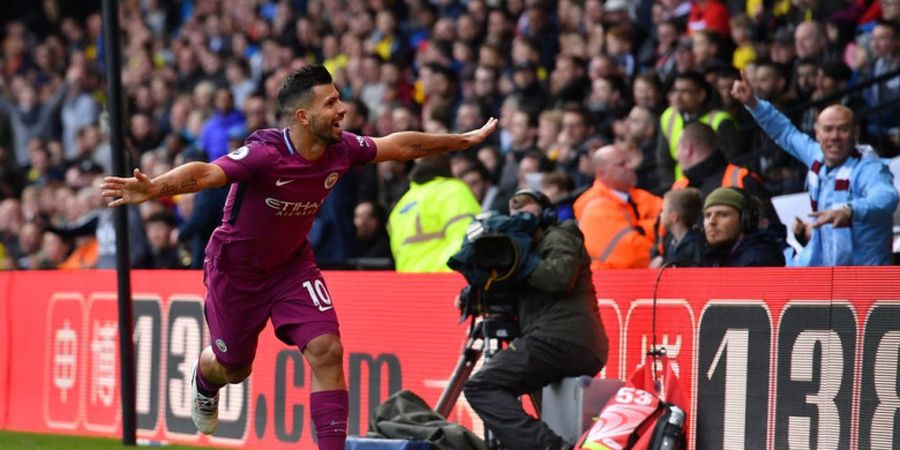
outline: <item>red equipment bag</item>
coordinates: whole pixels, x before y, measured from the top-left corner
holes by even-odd
[[[587,431],[579,442],[578,449],[593,450],[625,450],[629,449],[674,450],[686,448],[687,437],[686,433],[687,423],[685,412],[690,404],[679,386],[677,377],[674,373],[667,357],[663,356],[648,356],[644,364],[638,367],[626,384],[607,402],[593,426]]]

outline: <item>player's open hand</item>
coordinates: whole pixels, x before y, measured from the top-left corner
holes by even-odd
[[[115,177],[105,177],[103,182],[100,187],[102,196],[115,199],[108,203],[109,208],[129,204],[136,204],[148,200],[151,196],[152,181],[138,169],[134,169],[134,177],[127,178]]]
[[[487,121],[480,129],[469,131],[463,135],[471,146],[476,145],[482,142],[496,130],[498,119],[491,117]]]
[[[746,77],[746,69],[741,70],[741,79],[734,81],[731,91],[732,96],[743,104],[751,108],[755,107],[757,103],[757,99]]]

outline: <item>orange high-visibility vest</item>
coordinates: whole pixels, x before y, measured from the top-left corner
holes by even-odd
[[[662,207],[662,199],[644,190],[633,188],[628,193],[631,203],[624,200],[598,180],[594,185],[577,199],[573,207],[580,228],[585,237],[585,246],[592,259],[592,269],[609,268],[644,268],[649,265],[651,248],[654,241],[654,225]]]

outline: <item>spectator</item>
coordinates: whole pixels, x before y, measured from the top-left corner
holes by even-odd
[[[512,113],[508,129],[509,143],[502,169],[498,186],[508,200],[518,188],[518,175],[520,162],[528,152],[535,150],[537,130],[536,125],[528,112],[520,109]]]
[[[0,76],[0,110],[8,116],[12,124],[14,140],[14,150],[15,160],[19,167],[25,166],[28,160],[29,143],[33,138],[48,139],[53,136],[53,128],[58,116],[58,112],[68,88],[66,84],[62,83],[58,85],[50,96],[45,100],[40,97],[34,86],[20,77],[14,78],[11,85],[7,86],[4,78]],[[8,98],[15,95],[15,104]]]
[[[155,269],[180,269],[185,267],[180,256],[178,247],[174,244],[171,238],[174,228],[174,218],[168,212],[161,212],[150,215],[145,224],[145,229],[150,249],[152,260],[151,267]]]
[[[627,131],[626,138],[638,148],[642,156],[640,165],[636,169],[638,178],[637,187],[652,192],[658,192],[661,188],[657,171],[657,161],[656,147],[658,139],[657,137],[656,118],[650,110],[639,106],[634,106],[627,117]]]
[[[73,66],[67,71],[66,82],[69,86],[61,107],[62,137],[66,160],[77,158],[76,134],[82,129],[95,123],[100,115],[100,106],[91,94],[94,82],[92,73],[86,66]]]
[[[217,159],[232,150],[228,148],[228,132],[235,127],[244,127],[246,123],[244,116],[240,111],[234,109],[234,101],[231,90],[220,88],[215,91],[214,106],[215,112],[203,126],[200,136],[200,144],[209,161]]]
[[[637,65],[633,55],[632,46],[633,39],[632,39],[630,27],[626,25],[618,25],[610,28],[606,35],[607,54],[613,57],[624,75],[630,78],[636,73]]]
[[[635,172],[636,155],[620,145],[609,145],[594,151],[593,158],[595,173],[595,183],[577,199],[574,205],[574,214],[585,237],[585,245],[593,261],[592,269],[648,267],[650,260],[650,250],[653,244],[654,227],[662,205],[662,200],[649,192],[636,188],[637,176]]]
[[[41,248],[44,229],[38,224],[34,222],[27,222],[20,228],[18,238],[18,246],[21,255],[16,262],[18,268],[24,270],[40,268],[40,257],[39,252]]]
[[[65,239],[60,235],[50,231],[45,231],[42,236],[41,247],[37,259],[37,266],[32,268],[44,270],[57,269],[61,263],[65,261],[71,251],[72,247],[71,242]]]
[[[703,224],[707,247],[704,257],[704,265],[710,267],[785,266],[784,256],[775,242],[768,234],[758,229],[759,212],[753,209],[752,201],[747,193],[733,188],[723,187],[715,190],[706,197],[703,210]]]
[[[633,85],[633,103],[637,106],[650,110],[656,115],[661,114],[664,108],[662,103],[663,93],[662,87],[655,73],[651,72],[647,72],[635,77]]]
[[[581,102],[589,91],[590,87],[590,81],[585,72],[585,62],[576,56],[563,54],[556,57],[556,63],[549,79],[549,91],[551,98],[555,100],[556,107],[564,105],[568,102]]]
[[[657,146],[659,178],[664,187],[668,187],[676,180],[682,178],[682,169],[676,162],[678,143],[684,128],[689,122],[698,121],[708,125],[716,131],[719,147],[726,151],[725,156],[729,161],[739,156],[743,152],[738,142],[733,118],[726,112],[713,107],[711,88],[700,73],[691,72],[676,75],[670,99],[670,106],[665,110],[660,118],[661,133]]]
[[[578,187],[590,185],[590,170],[582,171],[585,166],[584,162],[589,160],[588,140],[593,134],[594,130],[591,124],[590,115],[586,109],[579,105],[566,107],[563,111],[561,122],[561,131],[554,146],[547,153],[547,157],[556,162],[558,168],[567,172],[573,179]],[[538,185],[532,188],[537,189]]]
[[[518,166],[517,181],[518,179],[517,190],[528,189],[535,190],[539,190],[544,175],[550,172],[553,168],[553,163],[540,152],[536,150],[529,150],[523,157]]]
[[[358,204],[354,211],[353,221],[356,231],[357,246],[360,250],[359,258],[375,258],[384,260],[380,267],[393,269],[393,262],[389,238],[386,227],[386,213],[375,201],[363,201]]]
[[[53,182],[64,181],[64,174],[61,168],[54,164],[53,158],[47,145],[42,139],[36,137],[29,140],[29,163],[22,168],[26,174],[26,180],[29,185],[43,186]]]
[[[541,81],[537,72],[538,68],[534,63],[528,62],[522,62],[514,65],[512,69],[513,94],[517,100],[517,107],[531,111],[541,111],[549,101],[549,94]]]
[[[703,232],[698,225],[702,221],[703,211],[703,200],[701,192],[695,188],[686,188],[668,191],[663,198],[663,204],[660,216],[661,225],[665,231],[666,239],[664,240],[662,262],[666,264],[684,267],[702,267],[706,241]]]
[[[747,130],[744,137],[754,151],[738,162],[764,175],[766,187],[773,195],[787,194],[801,191],[806,173],[805,167],[780,149],[767,135],[756,127],[753,119],[740,102],[733,100],[738,109],[734,113],[742,129]],[[752,77],[754,90],[759,93],[760,97],[771,101],[780,108],[787,109],[797,104],[796,99],[789,88],[790,76],[785,65],[767,60],[761,60],[753,65],[754,76]],[[738,77],[730,78],[727,87],[722,83],[729,98],[733,99],[730,93],[732,84],[740,77],[738,73]],[[755,196],[766,199],[758,192],[752,191]]]
[[[819,23],[815,21],[804,21],[799,24],[794,33],[795,50],[797,58],[810,58],[815,59],[821,62],[826,58],[825,49],[826,51],[827,39],[823,26]]]
[[[754,194],[762,194],[762,188],[759,176],[742,167],[728,163],[718,146],[716,136],[710,127],[701,123],[691,123],[686,126],[679,141],[677,153],[677,159],[684,171],[684,177],[673,184],[673,188],[696,187],[700,189],[704,197],[717,187],[728,187],[747,188]]]
[[[477,99],[481,104],[483,109],[491,116],[499,116],[500,108],[502,104],[502,96],[499,91],[498,81],[499,77],[498,72],[496,69],[484,65],[480,65],[475,69],[474,78],[474,93]]]
[[[98,255],[98,245],[96,237],[90,234],[80,235],[69,238],[73,241],[74,247],[66,260],[59,264],[58,268],[71,270],[82,269],[91,269],[96,267]],[[87,217],[90,217],[90,210],[99,202],[96,193],[92,188],[93,182],[79,191],[77,197],[80,205],[79,216],[71,223],[75,224]]]
[[[559,171],[555,171],[545,175],[541,181],[541,187],[540,192],[547,196],[550,200],[556,212],[557,220],[561,223],[567,220],[574,219],[573,203],[575,199],[572,194],[574,187],[574,183],[569,175],[564,172]]]
[[[592,82],[590,94],[585,102],[593,116],[594,130],[609,143],[613,140],[613,124],[627,115],[629,110],[628,97],[628,90],[624,78],[620,76],[605,76],[596,78]]]
[[[658,23],[656,33],[656,45],[654,51],[654,65],[652,66],[660,78],[656,82],[657,88],[660,80],[664,81],[668,84],[672,79],[676,72],[676,52],[678,51],[679,37],[683,28],[673,21],[669,20]],[[635,79],[636,85],[638,79],[643,78],[639,76]]]
[[[786,67],[778,63],[765,60],[756,62],[752,87],[760,98],[768,100],[776,106],[783,109],[791,104],[792,100],[789,96],[788,86],[789,78]]]
[[[819,114],[816,124],[816,137],[815,141],[794,126],[768,102],[757,99],[746,80],[734,82],[733,95],[746,105],[760,126],[779,146],[809,167],[810,171],[807,181],[815,223],[812,238],[795,260],[789,261],[789,265],[810,266],[860,265],[891,264],[892,215],[898,203],[898,194],[893,185],[890,172],[882,163],[870,146],[856,146],[857,130],[852,110],[840,105],[829,106]]]
[[[898,120],[900,116],[900,85],[900,74],[871,86],[864,91],[866,103],[869,108],[878,108],[878,113],[869,116],[868,130],[870,138],[877,141],[880,145],[877,149],[882,156],[889,157],[896,156],[900,150],[900,126]],[[872,32],[872,48],[873,54],[876,58],[867,69],[868,77],[875,78],[900,69],[900,26],[897,22],[879,21]],[[894,107],[880,107],[891,103]]]
[[[703,68],[716,63],[721,64],[723,60],[724,50],[723,38],[716,32],[709,30],[698,30],[692,33],[692,44],[691,48],[694,58],[694,62],[697,67]]]
[[[794,68],[794,73],[793,77],[795,93],[798,101],[807,101],[811,98],[816,88],[816,81],[818,73],[818,63],[813,59],[809,58],[805,58],[796,61]]]
[[[450,177],[448,163],[445,155],[418,159],[410,178],[410,188],[397,203],[389,217],[387,225],[397,272],[450,272],[445,262],[461,247],[466,228],[481,208],[469,189],[462,181]]]
[[[852,73],[849,67],[841,61],[828,61],[819,64],[815,90],[812,95],[812,99],[826,101],[845,89],[849,83]],[[818,107],[811,107],[803,110],[800,125],[800,129],[810,135],[814,135],[818,116],[823,109]],[[852,110],[861,110],[865,107],[863,100],[856,95],[850,94],[839,97],[836,102],[848,107]]]
[[[256,89],[256,85],[250,77],[250,69],[249,64],[246,59],[238,58],[233,58],[226,64],[225,75],[226,79],[229,83],[234,105],[238,109],[246,110],[248,106],[244,104],[246,100]]]
[[[780,64],[789,65],[794,63],[798,58],[794,40],[794,33],[792,28],[788,27],[782,27],[775,31],[769,51],[769,57],[772,61]]]
[[[487,169],[481,162],[476,161],[462,171],[459,177],[470,189],[476,200],[480,203],[482,212],[491,211],[491,210],[504,212],[508,201],[504,196],[500,195],[500,189],[491,182],[490,174]]]

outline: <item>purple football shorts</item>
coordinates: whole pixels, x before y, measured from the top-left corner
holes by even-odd
[[[340,335],[337,316],[323,278],[311,257],[311,252],[286,263],[271,273],[263,273],[236,268],[221,258],[207,258],[204,267],[204,282],[207,288],[205,314],[211,339],[211,346],[219,363],[229,369],[235,370],[250,366],[255,357],[259,335],[264,328],[267,320],[271,319],[277,337],[288,345],[297,345],[302,352],[310,340],[324,334]],[[284,330],[287,326],[295,326],[291,334],[295,339],[290,338]]]

